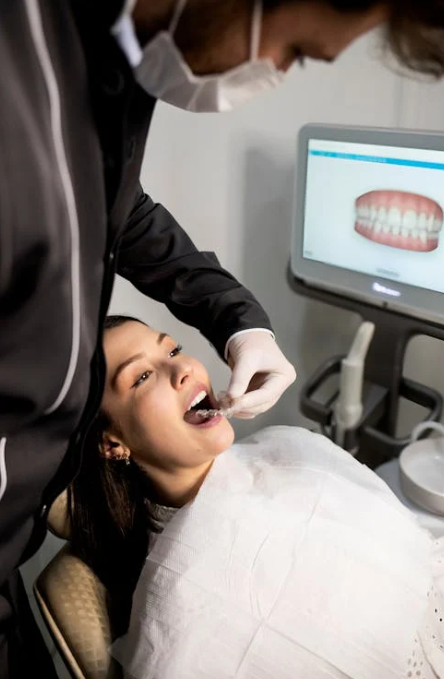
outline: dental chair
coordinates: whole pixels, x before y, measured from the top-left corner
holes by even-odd
[[[121,679],[123,675],[120,667],[109,654],[108,649],[113,641],[112,628],[108,612],[107,592],[104,586],[87,565],[73,553],[68,541],[41,573],[34,584],[34,593],[43,618],[54,641],[55,645],[72,677],[76,679]],[[48,528],[58,537],[69,541],[69,525],[67,517],[67,496],[65,492],[54,503],[48,516]]]

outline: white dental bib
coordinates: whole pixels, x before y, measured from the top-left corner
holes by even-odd
[[[427,604],[427,593],[431,586],[431,538],[418,527],[413,516],[403,507],[381,479],[327,439],[302,429],[272,426],[236,445],[217,459],[195,500],[178,512],[155,542],[145,564],[135,593],[129,633],[113,645],[113,654],[134,679],[345,679],[398,679],[404,675]]]

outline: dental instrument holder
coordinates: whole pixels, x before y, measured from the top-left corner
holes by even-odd
[[[378,307],[328,291],[310,287],[304,282],[296,278],[288,267],[288,278],[291,288],[299,294],[359,314],[363,321],[374,322],[375,332],[366,357],[364,377],[368,390],[364,396],[362,417],[355,428],[346,432],[344,446],[346,450],[357,451],[356,457],[362,462],[374,467],[399,455],[403,448],[410,443],[410,437],[400,438],[396,436],[399,408],[399,398],[403,398],[429,410],[425,420],[440,421],[443,407],[443,397],[435,390],[403,376],[404,359],[408,344],[414,336],[424,335],[444,340],[444,327],[434,322],[397,313],[387,308],[387,304]],[[334,404],[337,394],[323,404],[313,398],[315,394],[330,377],[340,373],[343,356],[337,356],[325,361],[303,387],[300,404],[302,414],[324,427],[334,428]]]

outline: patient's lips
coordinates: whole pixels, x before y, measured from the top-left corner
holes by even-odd
[[[429,252],[435,250],[439,244],[439,236],[443,223],[443,211],[439,204],[429,198],[417,194],[391,190],[375,190],[360,196],[355,202],[356,212],[355,231],[366,238],[375,242],[397,248],[418,252]]]

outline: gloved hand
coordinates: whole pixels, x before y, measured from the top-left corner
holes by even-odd
[[[280,350],[273,336],[267,330],[253,330],[235,336],[228,341],[228,362],[232,372],[231,380],[227,390],[226,404],[234,407],[234,417],[249,419],[270,409],[278,400],[283,393],[296,379],[296,371]]]

